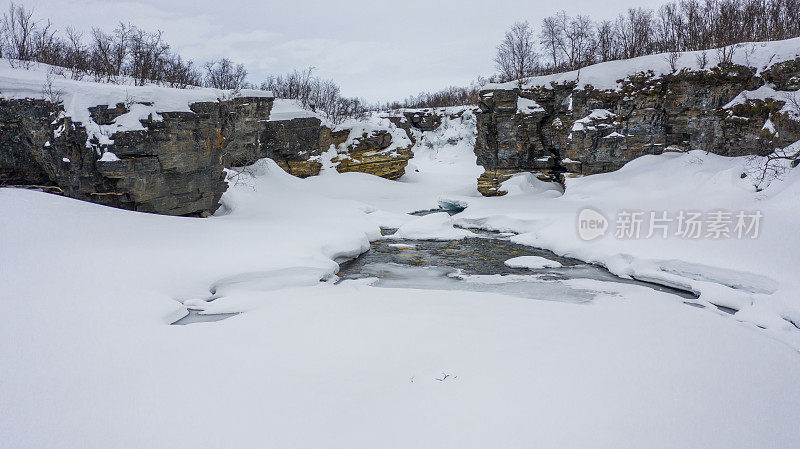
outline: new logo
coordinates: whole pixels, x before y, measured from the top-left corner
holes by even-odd
[[[608,220],[599,212],[590,208],[584,208],[579,213],[577,221],[577,228],[579,237],[585,241],[591,241],[603,236],[604,236],[609,226]]]

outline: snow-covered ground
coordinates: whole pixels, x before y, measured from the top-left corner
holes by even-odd
[[[399,183],[360,173],[325,173],[303,180],[286,175],[273,161],[262,160],[225,193],[221,210],[209,219],[170,217],[129,212],[32,191],[0,188],[0,447],[148,447],[403,448],[570,447],[793,447],[800,438],[800,332],[788,320],[800,321],[797,278],[800,173],[794,170],[759,193],[740,174],[747,161],[694,153],[643,157],[614,173],[570,180],[566,192],[524,174],[508,180],[506,197],[482,199],[475,190],[474,117],[465,115],[420,138],[406,176]],[[591,302],[543,301],[495,293],[375,287],[363,279],[334,283],[339,261],[368,250],[370,241],[381,238],[379,226],[398,227],[423,237],[464,235],[452,223],[520,233],[513,240],[603,264],[617,274],[675,284],[700,292],[700,300],[740,308],[735,316],[687,306],[682,298],[635,285],[576,278],[563,283],[592,293]],[[761,211],[763,218],[757,239],[615,238],[617,213],[632,210],[675,213],[683,211]],[[576,223],[584,206],[608,219],[606,236],[583,242]],[[190,306],[206,313],[242,313],[222,321],[171,326]],[[435,208],[441,203],[469,206],[458,215],[410,216],[407,212]]]
[[[796,206],[800,191],[800,171],[792,170],[758,193],[750,177],[741,177],[752,163],[749,157],[729,158],[695,151],[640,157],[616,172],[568,180],[565,194],[557,198],[538,181],[526,175],[517,176],[534,183],[527,193],[510,194],[497,199],[456,197],[457,201],[469,204],[467,210],[455,217],[458,225],[520,233],[511,241],[553,250],[559,254],[601,264],[617,275],[672,285],[699,293],[700,300],[736,309],[735,319],[766,328],[765,333],[800,349],[800,301],[797,295],[800,284],[797,274],[800,261],[796,231],[800,225],[800,209]],[[590,241],[585,240],[578,231],[581,212],[588,209],[598,214],[608,223],[605,233]],[[506,181],[520,191],[517,179]],[[689,224],[691,215],[696,217],[696,229]],[[639,231],[634,230],[633,221],[640,221]]]
[[[274,97],[271,91],[246,89],[235,91],[194,87],[180,89],[154,84],[137,86],[132,79],[123,77],[116,83],[97,83],[87,74],[81,80],[72,79],[68,70],[34,62],[28,69],[22,69],[7,59],[0,58],[0,98],[11,99],[44,99],[55,103],[62,102],[64,110],[63,115],[85,126],[88,134],[87,145],[89,140],[96,138],[100,144],[112,144],[111,136],[116,132],[145,129],[139,120],[150,118],[159,121],[161,112],[191,112],[190,105],[199,102],[215,102],[240,97]],[[302,117],[316,117],[323,119],[320,115],[304,109],[296,100],[275,99],[269,120],[286,120]],[[124,104],[131,110],[116,118],[110,125],[95,124],[88,109],[100,105],[107,105],[112,108],[120,103]]]
[[[691,70],[710,69],[718,66],[720,61],[716,50],[681,52],[672,65],[668,53],[645,56],[623,60],[600,63],[585,67],[579,70],[549,75],[532,77],[524,80],[505,83],[486,84],[485,89],[514,89],[521,84],[525,89],[540,86],[549,87],[553,84],[575,82],[578,90],[590,85],[597,89],[615,89],[619,87],[619,81],[633,74],[652,71],[654,76],[660,76],[684,69]],[[800,37],[779,41],[744,43],[732,45],[733,49],[728,48],[727,53],[732,53],[731,63],[754,68],[757,74],[775,64],[800,57]],[[701,60],[707,61],[701,68]]]
[[[436,109],[442,117],[442,123],[436,130],[424,133],[417,131],[419,141],[414,148],[415,157],[411,160],[403,180],[410,184],[422,185],[440,192],[457,193],[470,196],[478,196],[475,179],[483,172],[482,167],[478,166],[473,152],[477,125],[475,113],[471,107],[453,107]]]

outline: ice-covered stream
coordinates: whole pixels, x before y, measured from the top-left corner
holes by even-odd
[[[360,279],[372,280],[373,286],[391,288],[414,288],[440,290],[459,290],[500,293],[524,298],[579,303],[589,301],[596,295],[595,291],[571,285],[570,280],[587,279],[604,282],[615,282],[636,284],[675,294],[687,299],[696,298],[692,293],[648,283],[616,277],[602,267],[584,263],[580,260],[559,256],[549,251],[509,242],[510,234],[473,230],[477,238],[448,241],[422,240],[379,240],[371,243],[371,249],[355,259],[342,264],[338,275],[341,281]],[[506,264],[508,260],[525,256],[532,256],[557,262],[558,267],[544,268],[531,268],[513,267]],[[394,230],[385,230],[389,235]]]
[[[690,292],[645,282],[617,277],[602,267],[571,258],[559,256],[550,251],[514,243],[509,238],[515,234],[472,230],[476,237],[459,240],[380,239],[371,243],[370,249],[354,259],[341,262],[335,281],[339,283],[356,280],[361,280],[377,287],[497,293],[536,300],[582,303],[590,302],[599,292],[576,281],[585,280],[600,281],[592,286],[601,286],[605,283],[621,283],[638,285],[673,294],[686,299],[687,304],[699,307],[705,307],[692,301],[697,296]],[[218,321],[237,314],[205,314],[189,309],[189,314],[172,324],[187,324]],[[506,263],[513,258],[534,258],[541,261],[550,261],[553,266],[547,267],[542,266],[526,267]],[[383,228],[384,235],[392,235],[397,230]],[[416,213],[423,216],[430,211]]]

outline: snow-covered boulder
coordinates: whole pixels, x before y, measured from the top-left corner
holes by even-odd
[[[475,235],[467,230],[454,227],[453,219],[445,212],[435,213],[419,217],[400,226],[395,234],[388,236],[389,238],[398,239],[441,240],[460,240]]]

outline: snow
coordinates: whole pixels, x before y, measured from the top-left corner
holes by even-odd
[[[608,90],[620,88],[618,81],[634,74],[652,71],[656,77],[668,74],[673,72],[669,62],[668,53],[644,56],[625,60],[605,62],[593,65],[578,70],[550,75],[534,77],[524,80],[523,88],[528,89],[536,87],[550,87],[555,84],[575,83],[576,89],[584,89],[591,84],[595,89]],[[746,43],[736,44],[732,63],[756,68],[757,74],[774,64],[800,57],[800,37],[781,41]],[[681,52],[676,64],[676,69],[700,70],[697,59],[703,51]],[[486,90],[497,89],[511,90],[519,86],[518,80],[505,83],[488,84],[482,88]],[[705,69],[710,69],[719,65],[715,50],[706,51],[709,66]]]
[[[297,100],[285,99],[276,99],[273,103],[272,108],[270,112],[269,121],[276,121],[291,120],[299,118],[311,118],[315,117],[323,120],[322,116],[303,107],[301,103]]]
[[[786,91],[782,91],[776,90],[767,84],[754,90],[747,90],[740,93],[730,102],[723,107],[723,109],[730,109],[737,105],[745,104],[751,100],[766,100],[770,99],[779,101],[783,103],[782,108],[776,112],[784,113],[797,120],[800,120],[800,110],[797,105],[800,104],[800,92]]]
[[[455,218],[456,224],[519,233],[512,241],[552,250],[556,253],[603,265],[617,275],[682,287],[697,292],[700,301],[738,309],[734,319],[765,328],[764,333],[795,348],[800,348],[800,333],[793,323],[800,323],[800,306],[795,293],[800,285],[794,269],[800,262],[800,254],[793,249],[798,245],[786,243],[800,222],[800,213],[794,204],[800,192],[800,172],[793,170],[760,192],[756,192],[751,179],[741,177],[753,159],[747,157],[729,158],[697,151],[640,157],[615,172],[567,180],[566,193],[557,198],[542,193],[508,196],[492,200],[482,198],[466,199],[470,206]],[[760,211],[764,216],[758,238],[710,238],[705,234],[699,239],[675,237],[675,222],[666,240],[659,234],[647,239],[648,230],[645,223],[640,239],[619,238],[615,235],[621,211],[665,212],[674,218],[681,211],[714,211],[721,209],[729,211],[734,215],[740,211]],[[579,212],[588,207],[600,212],[609,222],[609,231],[601,238],[588,242],[579,237],[576,222]]]
[[[726,158],[698,151],[637,158],[617,172],[567,180],[567,191],[523,173],[506,180],[504,197],[482,198],[475,189],[474,114],[464,109],[461,118],[446,117],[438,130],[419,134],[408,173],[397,182],[359,173],[326,173],[306,179],[294,178],[265,158],[231,183],[218,212],[208,219],[163,216],[119,210],[35,191],[0,188],[0,335],[0,443],[4,448],[267,447],[460,447],[588,447],[793,447],[800,438],[800,331],[788,321],[800,322],[797,291],[800,172],[793,170],[758,193],[743,173],[748,158]],[[683,298],[641,286],[589,279],[551,280],[530,276],[473,275],[447,278],[460,289],[436,290],[424,280],[442,267],[409,267],[421,281],[413,288],[385,288],[373,279],[336,282],[341,262],[360,255],[381,237],[380,227],[398,227],[398,237],[460,239],[475,235],[455,225],[519,233],[510,239],[604,266],[616,274],[697,291],[697,305],[719,304],[737,308],[735,315],[687,306]],[[613,219],[619,210],[720,210],[760,210],[765,218],[757,239],[615,239]],[[610,220],[609,234],[588,243],[579,238],[576,226],[577,213],[588,205]],[[201,314],[232,313],[225,321],[170,326],[191,308]],[[440,206],[467,208],[459,214],[408,215]],[[417,250],[398,240],[391,251]],[[532,258],[506,262],[533,268]]]
[[[591,126],[595,121],[604,120],[610,118],[616,117],[617,115],[606,109],[593,109],[587,116],[577,120],[573,123],[572,131],[583,131],[587,129],[596,129]]]
[[[463,107],[438,108],[436,112],[442,117],[442,124],[434,131],[422,133],[416,130],[418,142],[413,148],[414,156],[409,162],[402,181],[436,191],[438,196],[443,193],[470,196],[478,195],[475,179],[483,172],[483,168],[477,165],[474,149],[476,130],[476,114],[471,108]],[[439,207],[437,202],[432,208]]]
[[[535,101],[530,99],[520,97],[517,101],[517,109],[518,113],[524,114],[528,114],[536,112],[545,112],[545,109]]]
[[[558,183],[541,181],[536,176],[531,173],[523,172],[514,175],[506,181],[502,182],[499,190],[506,193],[510,196],[525,194],[543,194],[552,197],[558,197],[563,193],[563,189]]]
[[[412,143],[407,134],[401,129],[393,125],[388,119],[373,114],[364,119],[349,119],[338,125],[333,130],[338,130],[349,129],[350,131],[347,140],[339,146],[342,151],[355,144],[362,139],[365,134],[368,136],[378,131],[388,131],[392,138],[391,145],[380,152],[385,153],[390,153],[402,148],[408,148]]]
[[[776,130],[775,126],[771,120],[772,119],[767,119],[765,123],[762,128],[764,130],[768,131],[773,134],[776,134]]]
[[[103,153],[103,155],[98,160],[98,161],[103,162],[112,162],[121,160],[113,152],[107,151]]]
[[[44,92],[50,81],[53,93],[58,95],[63,102],[64,115],[85,126],[89,135],[89,140],[96,138],[102,144],[109,144],[113,142],[110,137],[114,132],[143,129],[140,120],[150,117],[154,120],[160,120],[159,112],[191,112],[190,105],[197,102],[216,102],[220,99],[232,98],[235,92],[206,88],[196,88],[178,89],[151,84],[136,87],[130,79],[122,79],[120,84],[100,83],[90,81],[90,77],[80,81],[53,74],[54,67],[44,64],[33,64],[29,69],[13,68],[7,59],[0,59],[0,97],[7,99],[53,99]],[[112,108],[121,103],[130,106],[130,111],[119,117],[110,125],[99,125],[93,121],[88,108],[100,105],[107,105]],[[272,92],[256,90],[241,90],[238,95],[244,97],[273,97]]]
[[[377,232],[354,202],[326,198],[324,190],[305,191],[307,181],[291,178],[270,162],[262,162],[252,185],[236,185],[224,197],[227,213],[207,219],[167,217],[116,210],[38,192],[0,189],[1,217],[3,247],[16,257],[0,270],[3,307],[0,346],[2,369],[0,428],[5,447],[287,447],[406,447],[424,442],[423,447],[525,447],[531,440],[548,447],[791,447],[798,437],[800,358],[795,351],[764,338],[763,333],[721,315],[689,307],[669,295],[637,286],[575,281],[573,286],[603,290],[588,304],[539,301],[489,293],[376,288],[366,282],[320,283],[318,277],[338,270],[331,258],[362,251]],[[223,321],[176,326],[166,324],[180,315],[181,303],[209,296],[216,289],[213,311],[247,311]],[[63,229],[111,229],[115,232],[74,233],[64,239]]]
[[[435,213],[419,217],[400,226],[395,234],[386,237],[396,239],[414,239],[437,240],[458,240],[469,237],[474,236],[470,231],[454,228],[452,219],[449,214],[445,212]]]
[[[415,219],[415,217],[405,213],[382,210],[377,210],[370,206],[365,206],[365,210],[368,214],[367,218],[375,224],[381,227],[388,228],[397,228]]]
[[[540,269],[545,268],[558,268],[562,266],[561,263],[538,256],[520,256],[505,261],[505,265],[516,268]]]

